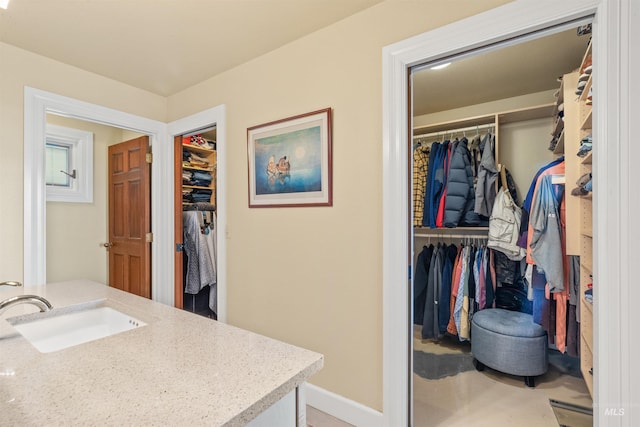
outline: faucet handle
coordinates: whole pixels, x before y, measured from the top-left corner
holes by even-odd
[[[3,281],[5,282],[0,282],[0,286],[6,285],[7,286],[11,286],[18,287],[22,286],[22,283],[17,281]]]

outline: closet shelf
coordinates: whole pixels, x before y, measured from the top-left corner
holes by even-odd
[[[557,118],[557,120],[555,124],[554,130],[552,131],[552,135],[558,135],[562,133],[564,129],[564,120],[561,118]]]
[[[193,170],[202,171],[211,172],[215,169],[212,167],[205,168],[201,167],[189,166],[183,165],[183,169],[188,170]]]
[[[581,259],[580,262],[580,266],[584,269],[590,274],[592,274],[593,270],[592,265],[584,260]]]
[[[583,57],[582,62],[581,60],[580,70],[583,70],[585,64],[592,52],[592,40],[590,40],[587,48]]]
[[[198,186],[184,185],[181,187],[191,189],[203,189],[210,190],[213,188],[204,186]]]
[[[586,116],[583,121],[580,129],[584,130],[588,130],[592,129],[592,109],[590,108]]]
[[[211,154],[216,152],[216,150],[205,148],[194,145],[186,144],[182,144],[183,148],[187,149],[187,150],[199,153],[207,154]]]
[[[589,314],[592,315],[593,307],[593,303],[588,301],[584,295],[581,295],[581,298],[583,303],[583,307],[585,307],[589,310]]]
[[[463,128],[484,125],[495,125],[537,119],[548,118],[552,116],[554,107],[554,103],[550,103],[541,105],[505,111],[462,119],[420,126],[414,126],[413,131],[414,136],[418,136],[435,132],[446,132]]]
[[[585,156],[581,163],[586,165],[589,164],[589,165],[592,164],[592,151],[588,153],[587,156]]]
[[[414,227],[415,233],[419,232],[423,234],[428,234],[430,233],[435,235],[440,234],[455,234],[457,231],[461,234],[471,232],[484,232],[488,233],[489,227],[466,227],[444,228],[440,228],[418,227]]]
[[[559,105],[563,103],[564,99],[564,81],[563,79],[560,83],[560,87],[558,91],[558,95],[556,103],[555,102],[554,107],[552,115],[553,118],[556,118],[558,114],[558,109]]]
[[[592,82],[592,75],[590,75],[584,88],[579,98],[580,102],[586,102],[587,98],[589,94],[589,89],[591,88]]]
[[[507,111],[497,114],[499,123],[503,124],[537,119],[548,118],[553,114],[554,104],[550,103],[551,104],[546,104]]]
[[[593,238],[593,231],[590,229],[582,229],[581,232],[582,235],[588,237]]]
[[[564,133],[564,129],[561,133],[555,148],[553,151],[554,154],[564,154],[565,140]]]

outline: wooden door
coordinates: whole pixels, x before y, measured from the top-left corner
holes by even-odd
[[[183,292],[184,287],[183,278],[183,254],[182,250],[184,242],[183,232],[182,209],[182,150],[182,137],[177,135],[174,139],[174,231],[175,247],[174,262],[175,266],[174,283],[174,306],[178,308],[183,308]]]
[[[149,140],[147,135],[111,146],[108,148],[109,195],[109,286],[151,299],[151,250],[150,165],[147,161],[147,154],[149,150]]]

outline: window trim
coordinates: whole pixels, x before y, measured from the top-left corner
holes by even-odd
[[[65,187],[46,185],[46,202],[93,203],[93,150],[94,142],[93,133],[91,132],[50,124],[46,124],[45,145],[50,142],[60,145],[68,146],[70,155],[70,168],[76,170],[76,179],[71,179],[69,187]]]

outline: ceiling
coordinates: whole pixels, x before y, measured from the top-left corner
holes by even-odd
[[[440,70],[423,69],[413,74],[413,115],[417,116],[537,92],[559,88],[558,77],[574,70],[580,63],[588,45],[589,35],[578,36],[575,28],[526,42],[453,61],[450,66]]]
[[[383,0],[77,0],[11,0],[7,10],[0,9],[0,41],[163,96],[168,96],[257,57],[378,3]]]
[[[0,41],[163,96],[169,96],[383,1],[375,0],[11,0],[7,10],[0,9]],[[573,69],[581,59],[588,41],[588,36],[577,37],[574,29],[550,36],[458,60],[443,70],[423,70],[414,74],[414,115],[421,115],[524,94],[557,88],[557,77]]]

